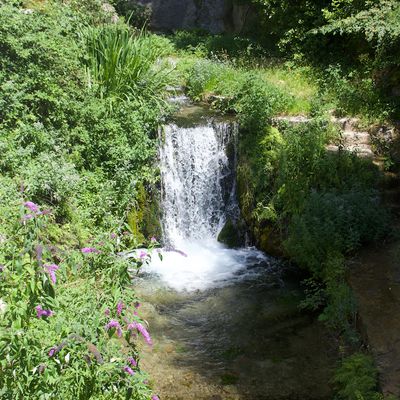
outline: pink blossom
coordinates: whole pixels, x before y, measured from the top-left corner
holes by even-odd
[[[38,305],[34,308],[36,309],[37,317],[38,318],[47,317],[49,317],[55,314],[54,313],[51,309],[47,310],[43,309],[41,305]]]
[[[119,303],[118,301],[117,308],[117,315],[120,316],[122,312],[122,311],[125,307],[124,303],[120,301]]]
[[[128,359],[128,363],[133,367],[136,367],[137,366],[137,362],[136,361],[133,357],[129,357]]]
[[[133,322],[128,325],[127,329],[130,331],[136,330],[140,332],[148,345],[152,346],[152,340],[148,331],[147,330],[141,323]]]
[[[142,260],[148,256],[147,252],[143,251],[142,250],[139,254],[140,259],[142,259]]]
[[[53,347],[49,350],[48,355],[50,357],[52,357],[56,354],[57,348],[55,345],[54,347]]]
[[[125,372],[132,376],[133,375],[136,373],[128,366],[124,366],[123,369]]]
[[[116,329],[116,330],[118,337],[121,337],[122,335],[122,330],[120,325],[118,321],[114,320],[110,320],[110,322],[105,326],[105,330],[107,331],[111,329]]]
[[[50,278],[53,284],[56,284],[56,275],[55,270],[56,272],[59,268],[59,266],[55,264],[52,264],[48,265],[44,265],[44,267]]]
[[[104,312],[105,315],[108,316],[110,315],[110,309],[108,308],[106,308]]]
[[[151,237],[150,241],[153,243],[156,243],[157,241],[156,237],[152,236],[154,237]]]
[[[35,216],[32,214],[26,214],[22,217],[22,221],[26,221],[34,218]]]
[[[151,399],[152,400],[160,400],[158,396],[157,395],[153,395]]]
[[[113,239],[117,238],[117,234],[115,233],[111,233],[110,238]]]
[[[91,253],[95,253],[97,254],[101,252],[98,249],[89,247],[85,247],[81,249],[81,252],[85,254]]]
[[[51,211],[49,210],[43,210],[43,211],[36,213],[39,215],[47,215],[51,213]]]
[[[34,203],[30,201],[28,201],[24,203],[25,204],[23,205],[31,211],[35,213],[39,212],[39,206]]]

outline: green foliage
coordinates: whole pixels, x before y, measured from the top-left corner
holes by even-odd
[[[289,226],[289,236],[285,246],[289,253],[299,264],[308,268],[316,276],[326,280],[330,265],[330,261],[339,255],[345,255],[357,249],[364,243],[368,243],[379,239],[387,232],[388,220],[386,213],[379,206],[379,198],[375,192],[363,190],[352,189],[344,192],[312,192],[307,198],[301,212],[294,215]]]
[[[165,54],[165,49],[155,43],[152,35],[147,35],[142,32],[135,34],[125,25],[118,24],[92,28],[85,33],[88,56],[88,67],[89,85],[97,85],[100,97],[111,97],[119,99],[131,99],[139,98],[157,100],[168,83],[167,72],[155,63]]]
[[[387,213],[380,203],[379,195],[375,188],[379,179],[378,171],[370,162],[345,151],[331,153],[326,150],[326,144],[336,136],[336,130],[326,119],[319,117],[310,122],[289,126],[282,125],[279,132],[276,128],[270,128],[255,134],[242,136],[239,151],[238,184],[239,198],[242,214],[256,236],[266,230],[279,232],[284,244],[285,253],[298,265],[308,270],[311,276],[306,288],[307,297],[301,306],[313,310],[322,310],[321,319],[333,330],[341,333],[351,342],[357,342],[357,336],[353,330],[356,307],[352,293],[345,281],[345,257],[354,252],[363,245],[382,239],[389,232],[389,219]]]
[[[71,248],[62,248],[52,245],[49,234],[54,223],[51,214],[32,203],[26,203],[25,210],[19,205],[19,217],[13,219],[12,225],[0,245],[1,278],[0,283],[1,301],[5,306],[0,323],[0,353],[1,357],[0,392],[4,399],[42,398],[51,395],[67,398],[76,396],[80,399],[101,398],[140,399],[149,398],[151,391],[143,381],[147,378],[139,371],[132,377],[122,368],[128,364],[127,358],[131,355],[137,356],[136,345],[124,321],[143,323],[134,313],[134,291],[124,289],[124,285],[130,281],[128,268],[139,267],[146,261],[138,257],[133,264],[117,255],[126,247],[118,234],[107,237],[103,236],[92,242],[92,253],[84,254]],[[116,338],[113,333],[104,328],[111,318],[118,319],[125,335],[125,344]],[[124,302],[121,312],[114,310],[120,301]],[[85,278],[85,272],[91,275],[90,279]],[[18,384],[14,384],[17,376]]]
[[[148,261],[149,257],[126,260],[119,254],[139,244],[139,238],[132,235],[124,224],[127,213],[135,203],[135,197],[139,183],[156,181],[156,172],[152,166],[159,120],[166,111],[161,88],[165,83],[158,60],[164,53],[165,41],[149,35],[130,35],[128,26],[121,25],[107,25],[113,10],[96,0],[67,2],[25,2],[34,11],[25,13],[10,1],[0,3],[0,133],[0,271],[0,397],[6,399],[80,398],[149,400],[151,393],[144,373],[136,366],[134,376],[125,370],[128,356],[138,357],[136,342],[129,333],[126,321],[145,324],[134,312],[135,292],[125,287],[131,282],[131,273]],[[128,76],[127,65],[133,67],[132,54],[128,52],[124,61],[118,60],[109,81],[96,82],[90,87],[85,68],[96,50],[88,54],[86,32],[91,32],[94,46],[101,40],[101,50],[106,57],[113,55],[116,47],[102,39],[114,37],[118,49],[124,39],[136,48],[135,71],[128,71],[137,78],[131,85],[117,79]],[[123,338],[105,327],[112,317],[121,324]],[[29,213],[22,205],[25,198],[42,205],[41,209]],[[117,98],[110,88],[116,81],[126,92],[122,98]],[[126,304],[120,316],[114,311],[121,300]],[[92,248],[86,255],[80,249],[85,247]],[[47,314],[37,314],[39,305]],[[55,267],[56,281],[49,271]],[[105,315],[106,307],[110,309],[110,315]]]
[[[116,0],[115,2],[118,13],[125,16],[128,22],[135,27],[139,28],[143,28],[150,22],[152,11],[151,6],[142,4],[136,0]]]
[[[189,72],[187,83],[189,96],[197,100],[211,98],[212,106],[224,112],[233,112],[237,113],[239,121],[244,129],[250,132],[256,132],[262,130],[267,124],[270,119],[277,113],[283,112],[288,109],[293,101],[291,96],[264,80],[261,74],[244,70],[236,69],[230,65],[225,63],[206,60],[195,63]]]
[[[377,400],[381,398],[377,391],[377,371],[374,365],[372,357],[361,353],[356,353],[343,360],[341,366],[336,371],[334,379],[334,382],[338,390],[338,399],[345,400],[357,400],[361,399],[368,400]]]
[[[192,53],[200,57],[226,57],[228,54],[230,59],[236,62],[253,62],[255,58],[257,61],[266,54],[265,49],[255,40],[241,36],[225,34],[221,35],[212,35],[204,31],[198,30],[193,30],[189,31],[178,31],[169,37],[174,44],[177,50],[186,53]]]

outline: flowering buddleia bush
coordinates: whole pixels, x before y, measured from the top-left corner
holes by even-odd
[[[124,249],[124,241],[117,232],[104,237],[96,238],[82,248],[71,249],[54,246],[49,239],[49,233],[54,222],[51,211],[43,209],[31,201],[25,201],[20,207],[20,214],[13,225],[13,229],[0,245],[0,399],[48,399],[52,398],[69,399],[150,399],[152,394],[146,374],[141,371],[137,343],[152,346],[152,340],[145,322],[140,317],[139,304],[132,289],[125,288],[132,270],[144,264],[151,257],[143,250],[132,263],[119,255]]]

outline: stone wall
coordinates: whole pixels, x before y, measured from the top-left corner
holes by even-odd
[[[181,29],[203,29],[212,33],[234,32],[238,33],[243,30],[252,11],[250,5],[243,5],[235,4],[234,0],[137,0],[140,4],[151,8],[152,14],[151,27],[157,31],[171,31]]]

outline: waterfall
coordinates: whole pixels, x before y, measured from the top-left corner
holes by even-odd
[[[173,124],[166,126],[160,134],[161,143],[159,152],[162,189],[162,220],[164,248],[162,260],[155,256],[145,271],[159,276],[164,283],[176,290],[203,290],[229,284],[237,280],[256,276],[256,267],[266,262],[266,256],[253,248],[229,249],[217,241],[217,237],[227,220],[237,221],[240,215],[236,193],[236,153],[238,130],[236,123],[216,123],[204,121],[195,127],[183,127]]]
[[[160,149],[160,157],[162,184],[163,234],[166,244],[170,246],[178,246],[187,241],[215,239],[228,218],[237,219],[239,213],[236,198],[236,186],[235,182],[237,125],[230,123],[220,123],[190,128],[181,128],[176,125],[170,125],[166,127],[164,133],[163,144]]]

